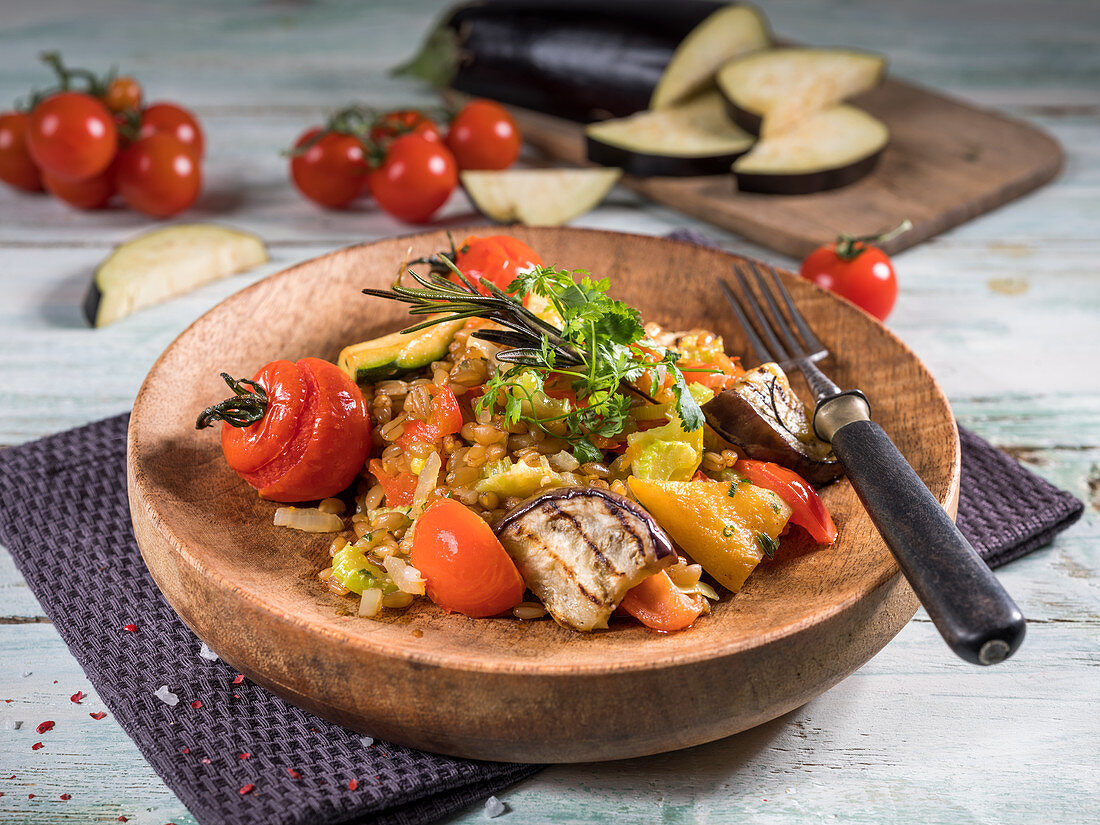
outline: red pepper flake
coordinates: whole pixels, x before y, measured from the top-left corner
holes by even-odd
[[[137,625],[132,623],[123,626],[123,629],[128,632],[136,632],[138,629]],[[125,821],[124,819],[119,821]]]
[[[85,695],[82,691],[78,691],[70,697],[70,701],[76,704],[80,704],[83,699]]]
[[[349,780],[348,785],[348,789],[352,791],[357,790],[359,784],[357,779],[353,779]]]
[[[239,760],[245,760],[249,758],[250,758],[251,754],[248,752],[243,752],[238,755]]]
[[[195,709],[200,709],[202,706],[202,702],[198,700],[194,700],[196,701],[191,702],[191,707]]]
[[[32,750],[36,750],[35,751],[44,747],[44,745],[42,742],[38,742],[33,745],[32,746]]]
[[[29,793],[27,798],[29,799],[33,799],[35,796],[35,794],[31,793]]]
[[[100,720],[106,717],[107,713],[103,711],[95,712],[89,714],[90,717],[96,720]]]
[[[60,795],[60,799],[63,801],[67,801],[71,799],[71,795],[67,793],[65,793]]]
[[[129,820],[124,816],[119,816],[117,820],[119,822],[126,822]]]
[[[300,772],[292,768],[286,768],[287,772],[291,778],[300,780],[301,776]]]
[[[47,732],[53,729],[56,723],[50,719],[39,724],[36,729],[36,732],[40,734]]]
[[[183,754],[188,754],[190,753],[190,749],[186,747],[181,750],[182,755]]]
[[[9,698],[4,700],[5,703],[12,703],[13,700]]]
[[[203,757],[200,761],[204,764],[210,764],[211,762],[212,761],[208,758]]]
[[[245,677],[241,674],[239,674],[232,680],[232,684],[237,685],[243,683]]]
[[[233,698],[238,699],[240,698],[238,694],[234,693],[233,696]]]
[[[251,782],[241,787],[239,791],[240,795],[246,795],[253,791],[255,786]]]

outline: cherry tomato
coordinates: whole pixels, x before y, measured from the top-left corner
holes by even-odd
[[[881,320],[885,320],[892,310],[898,293],[896,274],[891,259],[873,244],[888,240],[911,227],[907,220],[901,226],[884,234],[862,237],[840,236],[835,243],[820,246],[809,254],[802,263],[800,271],[801,276],[845,298]]]
[[[435,141],[441,141],[439,129],[435,122],[418,110],[398,110],[382,114],[372,126],[369,133],[370,141],[384,149],[396,138],[405,134],[414,133]]]
[[[392,507],[410,506],[413,502],[415,492],[418,482],[418,477],[411,473],[407,472],[392,476],[385,473],[382,463],[379,459],[372,459],[369,464],[370,471],[376,478],[383,488],[386,505]]]
[[[397,138],[391,145],[383,163],[369,174],[369,189],[382,209],[401,220],[412,223],[425,223],[447,200],[457,184],[457,169],[453,155],[445,146],[420,134],[409,134]]]
[[[295,144],[296,149],[314,141],[308,148],[292,157],[290,167],[292,181],[298,190],[309,199],[323,206],[331,208],[343,208],[361,194],[369,171],[363,146],[359,139],[351,135],[335,132],[324,133],[321,128],[314,128],[303,133]]]
[[[452,121],[445,142],[453,153],[461,170],[499,170],[511,166],[520,155],[521,137],[518,129],[510,114],[500,104],[487,100],[474,100],[465,106]]]
[[[462,243],[454,263],[460,271],[467,275],[476,283],[478,278],[485,278],[505,291],[519,272],[543,265],[541,257],[526,244],[510,236],[500,235],[486,237],[470,236]]]
[[[147,137],[155,133],[167,132],[173,135],[194,153],[195,157],[201,159],[204,154],[204,135],[197,119],[189,110],[170,102],[157,102],[146,107],[142,113],[139,138]]]
[[[458,612],[476,618],[499,615],[518,604],[523,596],[525,585],[514,563],[485,521],[458,501],[442,497],[431,503],[416,521],[410,560],[425,579],[427,596],[446,610]]]
[[[136,110],[140,107],[143,93],[142,87],[134,78],[127,76],[119,76],[112,79],[108,85],[103,98],[105,104],[110,111],[117,113]]]
[[[620,608],[651,629],[667,632],[683,630],[691,625],[706,608],[705,598],[700,595],[687,595],[677,588],[666,571],[662,570],[647,578],[627,592],[620,604]]]
[[[396,442],[404,448],[413,443],[430,443],[459,432],[463,425],[462,411],[454,394],[449,388],[432,386],[430,390],[432,397],[428,422],[411,419],[405,422],[402,434]]]
[[[817,543],[832,544],[837,536],[837,530],[829,513],[816,491],[794,471],[774,463],[745,459],[736,462],[733,468],[735,472],[747,478],[752,484],[776,492],[792,509],[790,522],[804,528]]]
[[[299,502],[329,497],[345,489],[358,475],[372,446],[370,420],[363,397],[355,383],[338,367],[322,359],[306,358],[294,363],[284,360],[269,363],[258,371],[252,380],[264,389],[267,399],[261,420],[246,426],[237,426],[227,421],[223,424],[221,442],[227,463],[264,498],[282,502]],[[253,388],[245,386],[245,398],[257,394]]]
[[[61,92],[46,99],[37,105],[30,115],[27,127],[27,147],[35,163],[41,170],[57,177],[76,180],[89,178],[104,172],[114,159],[118,145],[118,131],[113,117],[101,101],[89,95],[75,92]]]
[[[42,187],[41,175],[28,150],[26,137],[29,117],[26,113],[12,111],[0,114],[0,179],[11,186],[29,191],[40,191]]]
[[[48,173],[43,173],[42,178],[45,189],[64,202],[81,209],[91,210],[103,208],[116,192],[115,171],[113,166],[93,177],[76,181],[55,177]]]
[[[192,151],[171,134],[160,132],[138,139],[121,153],[117,162],[116,183],[123,200],[133,209],[154,217],[170,217],[190,207],[198,197],[201,187],[201,174],[197,158]]]

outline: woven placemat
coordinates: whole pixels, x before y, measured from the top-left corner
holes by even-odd
[[[494,764],[442,757],[382,742],[365,743],[361,736],[295,708],[238,676],[227,664],[199,657],[200,643],[162,598],[143,564],[132,533],[125,489],[125,433],[128,417],[123,415],[0,452],[0,541],[9,548],[33,592],[110,710],[162,778],[203,825],[323,825],[354,822],[417,825],[443,818],[539,770],[535,766]],[[961,529],[990,564],[1004,563],[1045,544],[1082,514],[1082,502],[1040,479],[974,435],[962,429],[963,471],[958,520]],[[171,708],[154,694],[164,684],[179,698]]]

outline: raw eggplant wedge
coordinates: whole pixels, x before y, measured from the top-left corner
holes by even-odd
[[[682,105],[656,111],[642,112],[628,117],[589,125],[585,131],[588,160],[598,164],[622,168],[626,173],[637,177],[710,175],[727,173],[732,162],[748,151],[754,141],[753,136],[733,124],[726,115],[724,101],[718,92],[710,91]]]
[[[858,181],[873,170],[889,141],[889,131],[883,122],[853,106],[839,105],[818,113],[783,134],[762,139],[753,146],[752,150],[737,160],[732,167],[738,190],[745,192],[788,195],[808,194],[838,188]]]
[[[793,391],[783,370],[776,363],[764,363],[745,373],[734,385],[702,406],[707,422],[718,435],[742,449],[749,458],[773,462],[792,469],[812,484],[823,484],[835,479],[843,472],[829,444],[817,437],[805,406]]]
[[[677,48],[655,88],[649,104],[649,109],[663,109],[682,103],[714,85],[714,77],[720,67],[739,55],[768,47],[772,44],[768,24],[761,11],[745,3],[722,8],[710,15],[686,36]]]
[[[599,204],[622,175],[622,169],[520,169],[497,171],[466,171],[460,173],[460,179],[469,197],[483,214],[495,221],[506,223],[516,222],[531,226],[560,226],[589,211]]]
[[[782,48],[757,52],[732,60],[721,68],[717,75],[717,85],[727,100],[729,117],[748,131],[766,137],[786,132],[816,113],[873,88],[880,83],[885,73],[886,58],[871,53],[842,49]]]
[[[192,290],[208,282],[247,270],[269,260],[263,240],[255,235],[230,228],[206,224],[184,224],[152,231],[119,245],[97,270],[83,301],[83,313],[88,323],[96,327],[104,326],[136,311]]]
[[[606,0],[597,4],[585,0],[473,0],[444,13],[443,18],[429,34],[419,53],[395,73],[421,77],[436,85],[580,122],[625,116],[645,109],[680,43],[705,19],[728,4],[711,0]]]

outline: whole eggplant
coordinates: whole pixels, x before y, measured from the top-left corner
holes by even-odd
[[[429,36],[420,53],[396,72],[419,76],[469,94],[581,122],[625,116],[647,108],[654,88],[679,43],[695,26],[726,3],[715,0],[604,0],[597,2],[574,0],[475,0],[449,10]]]

